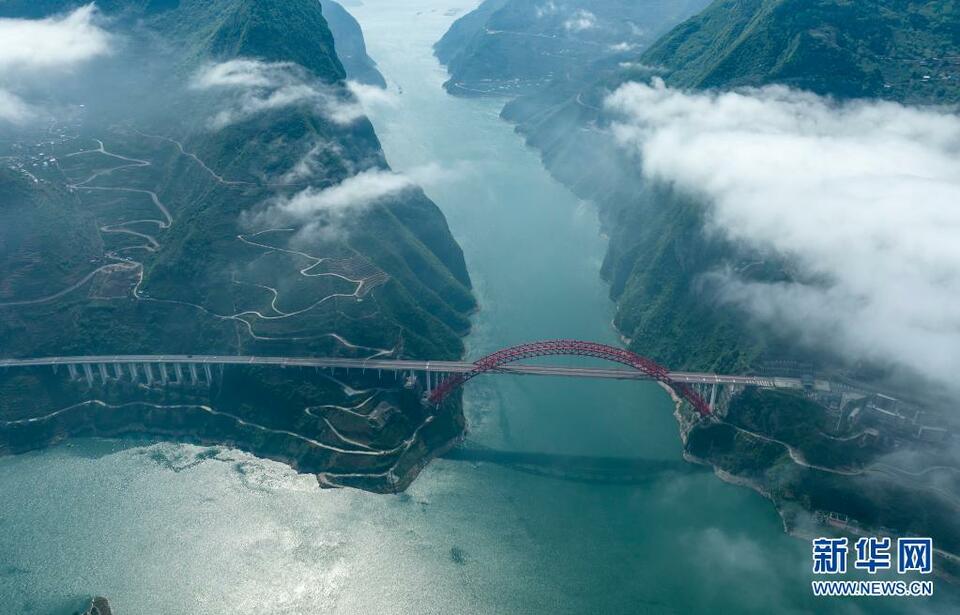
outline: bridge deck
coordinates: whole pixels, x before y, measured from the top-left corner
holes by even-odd
[[[253,365],[308,368],[394,371],[401,372],[466,373],[474,367],[470,362],[373,359],[322,358],[304,358],[249,356],[195,355],[104,355],[98,356],[51,357],[22,359],[0,359],[0,368],[73,365],[126,364],[199,364],[222,365]],[[495,371],[506,374],[555,376],[623,380],[650,380],[649,376],[641,372],[621,368],[579,367],[521,364],[512,364],[500,367]],[[763,387],[802,388],[801,380],[793,378],[721,375],[707,373],[671,372],[670,376],[674,381],[692,384],[750,385]]]

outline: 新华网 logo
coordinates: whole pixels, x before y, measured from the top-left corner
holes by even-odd
[[[933,573],[933,543],[931,538],[911,537],[896,538],[896,548],[890,537],[861,537],[851,546],[848,538],[819,537],[812,541],[812,571],[814,575],[845,575],[848,571],[848,563],[851,558],[853,571],[861,571],[869,575],[876,575],[880,572],[896,570],[897,575],[914,574],[927,575]],[[845,580],[827,581],[812,581],[813,593],[818,596],[930,596],[933,592],[933,581],[880,580]]]

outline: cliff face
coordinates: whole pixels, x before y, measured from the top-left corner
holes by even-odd
[[[361,83],[382,87],[386,87],[386,83],[376,66],[376,62],[368,56],[361,27],[354,17],[341,5],[333,0],[322,0],[321,4],[323,8],[324,14],[335,40],[336,52],[343,65],[348,77]]]
[[[0,347],[13,356],[146,353],[376,356],[458,358],[475,304],[463,256],[438,208],[408,179],[389,170],[372,126],[343,82],[346,75],[319,3],[312,0],[131,1],[98,3],[108,18],[96,23],[110,34],[114,52],[46,91],[52,121],[11,128],[3,142],[10,161],[0,172],[0,260],[4,278],[0,292]],[[91,390],[60,375],[27,371],[0,375],[0,449],[16,453],[76,435],[154,434],[188,441],[231,444],[335,479],[334,474],[369,475],[347,479],[370,489],[403,488],[435,449],[458,437],[463,424],[456,403],[432,416],[401,383],[277,370],[228,369],[209,389],[158,390],[142,383],[110,382]],[[2,17],[36,17],[73,10],[80,3],[11,1],[0,5]]]

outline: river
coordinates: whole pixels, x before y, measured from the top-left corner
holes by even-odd
[[[183,445],[85,440],[39,453],[0,459],[0,595],[9,613],[66,613],[90,592],[109,596],[118,615],[212,615],[260,612],[291,614],[536,613],[859,612],[851,602],[818,601],[810,596],[809,543],[786,537],[774,508],[755,492],[723,483],[709,473],[683,463],[670,398],[653,384],[499,377],[474,381],[465,392],[470,446],[506,451],[648,459],[651,469],[628,484],[607,484],[521,471],[493,463],[435,460],[404,495],[384,496],[349,490],[321,491],[312,478],[235,451]],[[442,93],[444,74],[429,49],[469,0],[376,0],[352,9],[364,26],[370,50],[391,85],[392,101],[369,108],[390,163],[401,173],[436,164],[443,172],[426,189],[446,214],[463,247],[482,307],[467,345],[473,358],[506,345],[543,338],[572,337],[616,344],[612,306],[598,272],[605,247],[594,211],[556,183],[498,114],[501,101],[456,99]]]

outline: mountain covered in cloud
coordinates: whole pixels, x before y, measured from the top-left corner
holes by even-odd
[[[759,330],[776,321],[772,329],[757,336],[758,322],[746,327],[734,306],[717,302],[728,293],[709,283],[708,272],[722,266],[735,270],[760,260],[766,267],[749,266],[747,274],[767,283],[786,283],[799,272],[788,262],[797,252],[768,252],[722,233],[702,233],[711,211],[702,212],[688,192],[674,190],[686,184],[668,176],[657,187],[644,175],[643,156],[617,145],[611,137],[611,96],[630,83],[662,79],[668,88],[725,90],[774,84],[801,92],[795,99],[804,110],[832,108],[829,99],[803,105],[811,93],[841,99],[870,97],[904,103],[935,104],[955,100],[958,16],[950,3],[885,1],[852,3],[829,0],[798,3],[786,0],[716,1],[696,15],[679,24],[646,49],[627,53],[616,63],[595,63],[589,77],[553,79],[547,86],[507,103],[504,113],[542,154],[551,171],[583,196],[599,202],[607,219],[612,239],[605,270],[620,305],[617,327],[640,348],[649,349],[664,361],[714,369],[756,369],[771,358],[791,354],[818,364],[827,358],[819,352],[839,353],[848,366],[862,366],[868,354],[886,369],[900,362],[900,355],[851,352],[848,345],[806,344],[815,336],[839,338],[824,328],[815,331],[806,326],[798,339],[793,328],[784,337],[780,319],[764,318]],[[780,141],[770,136],[769,150],[791,152],[796,142],[784,134]],[[697,108],[697,97],[686,98],[678,92],[672,95],[679,108]],[[919,122],[937,122],[939,116],[905,111],[899,117],[917,117]],[[885,118],[889,108],[866,106],[862,114]],[[680,119],[669,114],[651,119],[654,125]],[[853,111],[837,108],[826,116],[849,117]],[[701,115],[690,111],[691,129],[699,127]],[[676,331],[671,342],[659,334],[663,327]],[[873,159],[882,167],[881,148],[873,148]],[[785,200],[767,195],[770,209]],[[795,346],[800,338],[803,346],[787,351],[782,342]],[[761,119],[767,106],[755,101]],[[740,148],[732,143],[725,147],[735,153]],[[701,163],[710,168],[709,157],[703,155]],[[720,155],[724,163],[739,160]]]
[[[960,292],[960,255],[952,240],[960,231],[960,117],[944,110],[913,108],[894,103],[861,101],[842,103],[780,86],[723,93],[692,93],[670,88],[658,79],[652,85],[627,84],[608,97],[607,108],[618,117],[610,127],[618,143],[634,155],[646,181],[669,185],[679,194],[705,203],[704,234],[742,250],[784,261],[785,274],[776,279],[754,279],[728,262],[702,277],[702,284],[713,287],[722,303],[736,305],[763,322],[812,347],[829,349],[853,364],[866,361],[904,372],[904,380],[918,380],[957,391],[953,375],[960,367],[960,318],[951,305]]]
[[[320,4],[314,0],[105,0],[94,5],[66,0],[9,0],[0,4],[0,31],[31,32],[27,40],[0,38],[3,104],[16,101],[0,118],[0,344],[9,355],[176,354],[459,358],[474,304],[463,256],[438,208],[424,194],[417,182],[440,181],[441,172],[408,177],[391,171],[362,105],[376,96],[345,70]],[[351,396],[370,382],[288,370],[225,369],[212,390],[155,388],[125,380],[94,389],[41,370],[0,376],[0,452],[29,450],[69,435],[121,435],[133,431],[210,444],[225,443],[314,472],[325,472],[330,485],[341,472],[352,485],[381,490],[403,489],[434,450],[459,435],[463,422],[456,404],[432,417],[398,380],[359,400]],[[344,436],[380,450],[383,454],[351,454]],[[355,407],[355,414],[332,412],[339,406]]]

